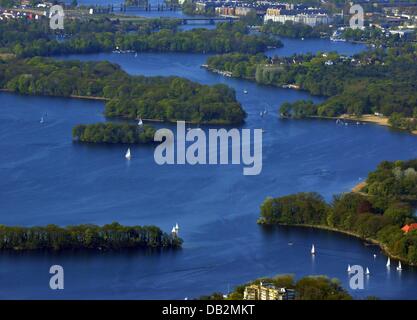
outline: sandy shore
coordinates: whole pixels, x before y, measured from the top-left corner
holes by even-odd
[[[0,59],[8,60],[9,59],[15,58],[15,54],[11,53],[0,53]]]
[[[351,190],[352,192],[357,193],[364,194],[364,193],[360,191],[366,186],[366,182],[364,181],[362,182],[361,182],[354,186]]]
[[[378,116],[368,114],[366,115],[362,115],[361,117],[357,117],[345,114],[340,116],[339,119],[354,121],[365,122],[373,123],[384,126],[390,126],[388,122],[388,117]]]
[[[106,101],[110,100],[110,99],[102,97],[87,96],[71,95],[70,94],[70,98],[82,99],[93,100]]]
[[[309,118],[338,120],[336,119],[343,120],[352,121],[365,122],[372,123],[385,126],[390,126],[388,122],[388,117],[378,116],[373,115],[369,114],[363,115],[359,117],[360,116],[356,116],[345,114],[336,117],[316,116],[309,116]]]
[[[370,114],[366,114],[359,117],[360,116],[356,116],[345,114],[342,115],[337,117],[314,116],[310,116],[307,118],[322,119],[341,120],[371,123],[383,126],[392,127],[388,122],[389,117],[382,116],[378,116]],[[417,135],[417,130],[416,130],[409,132],[412,134]]]

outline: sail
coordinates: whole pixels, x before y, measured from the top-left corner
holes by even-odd
[[[311,254],[315,254],[315,247],[313,243],[311,250]]]
[[[129,147],[125,155],[126,158],[129,159],[131,158],[131,154],[130,149]]]
[[[179,226],[178,223],[176,223],[175,228],[176,232],[180,231],[179,230]]]
[[[386,265],[388,268],[390,265],[390,257],[388,257]]]
[[[349,264],[347,270],[349,272],[351,272],[351,266]]]
[[[366,274],[370,274],[369,268],[366,268]]]
[[[143,122],[141,118],[140,118],[138,122],[138,125],[141,126],[143,125]]]
[[[399,261],[398,265],[397,270],[402,270],[401,263],[401,261]]]

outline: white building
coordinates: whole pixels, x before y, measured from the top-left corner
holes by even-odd
[[[321,24],[329,24],[332,22],[332,18],[326,13],[306,12],[295,13],[293,12],[286,12],[286,10],[272,9],[268,9],[264,17],[264,24],[268,21],[279,22],[284,24],[287,21],[291,21],[294,23],[300,23],[308,25],[312,27]]]

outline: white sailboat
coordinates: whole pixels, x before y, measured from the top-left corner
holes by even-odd
[[[388,257],[386,265],[388,267],[390,267],[390,257]]]
[[[314,255],[315,255],[315,247],[313,243],[311,250],[311,254]]]
[[[368,275],[370,274],[369,268],[367,266],[365,274]]]
[[[175,228],[176,233],[180,232],[179,231],[179,227],[178,223],[176,223]]]
[[[374,259],[378,256],[375,254],[373,254]]]
[[[138,126],[142,126],[143,124],[143,122],[141,118],[140,119],[139,117]]]
[[[245,94],[249,93],[248,92],[246,89],[242,92]]]
[[[129,147],[125,155],[125,158],[129,160],[131,159],[131,152]]]
[[[401,265],[401,261],[399,261],[397,268],[398,271],[401,271],[402,269]]]
[[[347,270],[348,273],[352,272],[351,271],[351,267],[349,263]]]

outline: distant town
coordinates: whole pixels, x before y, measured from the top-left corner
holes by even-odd
[[[323,0],[314,6],[301,3],[292,3],[269,1],[241,1],[237,0],[229,1],[196,1],[190,0],[166,1],[153,7],[146,0],[135,1],[128,0],[119,7],[115,5],[101,6],[79,6],[77,14],[83,13],[89,15],[115,14],[126,13],[128,7],[137,7],[145,11],[154,10],[178,10],[182,8],[184,12],[190,15],[220,17],[234,19],[253,17],[259,22],[266,24],[270,22],[299,24],[314,27],[325,25],[333,29],[333,40],[341,40],[340,35],[348,24],[352,15],[349,11],[350,6],[346,5],[337,6],[332,2]],[[380,30],[388,35],[398,35],[403,38],[415,33],[417,22],[417,3],[379,1],[354,2],[364,7],[365,20],[362,29],[369,27]],[[11,19],[37,19],[47,16],[47,12],[52,5],[60,2],[48,2],[28,0],[23,0],[17,5],[4,7],[0,5],[0,21]],[[70,5],[66,5],[67,9],[75,9],[78,1],[73,1]],[[74,10],[69,10],[69,16],[74,15]]]

